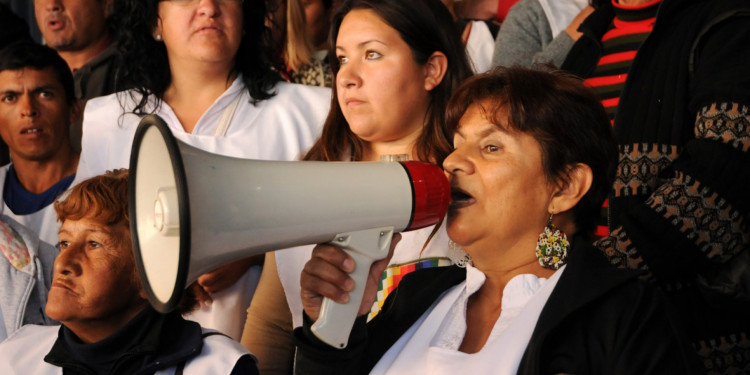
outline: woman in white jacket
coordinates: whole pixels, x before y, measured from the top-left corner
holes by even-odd
[[[265,26],[266,9],[264,1],[222,0],[147,1],[127,0],[115,2],[115,13],[122,15],[118,45],[124,64],[117,77],[118,88],[132,89],[89,101],[84,113],[82,152],[77,176],[79,180],[116,168],[128,167],[131,145],[138,124],[144,115],[156,114],[163,118],[177,139],[201,149],[215,153],[247,159],[294,160],[317,139],[330,99],[330,90],[283,83],[277,73],[277,60],[266,43],[269,31]],[[189,317],[208,327],[218,329],[234,338],[239,338],[248,306],[260,273],[262,258],[237,261],[199,278],[193,289],[207,302]]]
[[[454,88],[471,74],[471,69],[451,15],[439,0],[356,0],[343,2],[332,22],[330,55],[337,58],[331,63],[334,74],[334,99],[321,137],[306,156],[305,160],[328,161],[378,161],[390,155],[439,164],[450,151],[450,143],[443,119],[443,109]],[[290,372],[295,348],[290,340],[292,327],[302,325],[302,310],[299,279],[301,269],[309,258],[313,246],[308,246],[303,249],[285,250],[267,254],[264,272],[255,300],[251,305],[241,342],[259,357],[260,371]],[[429,227],[403,234],[381,287],[380,296],[385,297],[405,273],[417,269],[450,264],[447,237],[443,228]],[[372,309],[378,311],[377,303]]]

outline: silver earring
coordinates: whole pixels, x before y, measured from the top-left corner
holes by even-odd
[[[162,37],[161,34],[157,34],[155,37],[155,40],[158,42],[162,41]]]

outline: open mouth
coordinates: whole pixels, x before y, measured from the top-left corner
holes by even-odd
[[[48,19],[47,24],[49,29],[54,30],[58,30],[64,27],[64,25],[63,20],[58,17],[55,17]]]
[[[461,189],[454,186],[451,191],[451,199],[450,208],[459,208],[467,206],[472,204],[476,201],[473,197]]]
[[[32,134],[41,133],[42,131],[42,129],[36,128],[29,128],[31,129],[26,129],[22,131],[21,130],[21,134]]]

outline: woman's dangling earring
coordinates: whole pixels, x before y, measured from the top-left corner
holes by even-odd
[[[568,251],[570,247],[566,234],[552,224],[552,216],[551,214],[547,225],[539,236],[536,248],[536,255],[542,267],[549,269],[557,270],[567,262]]]

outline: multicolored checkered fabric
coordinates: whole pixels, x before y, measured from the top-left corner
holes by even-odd
[[[450,258],[438,257],[433,258],[425,258],[416,260],[412,262],[393,265],[389,266],[383,273],[380,281],[376,300],[367,319],[370,320],[377,315],[389,294],[398,286],[403,276],[411,272],[422,269],[452,265]]]

